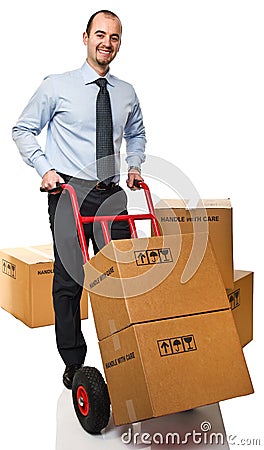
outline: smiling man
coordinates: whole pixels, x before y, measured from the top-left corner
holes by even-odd
[[[112,11],[102,10],[92,15],[83,34],[83,41],[87,49],[87,58],[81,68],[66,73],[47,76],[28,103],[13,129],[13,138],[25,162],[34,167],[42,179],[41,184],[46,191],[56,188],[56,182],[66,182],[74,185],[81,208],[81,214],[85,216],[95,216],[100,208],[100,215],[127,214],[127,204],[125,192],[119,185],[120,149],[123,137],[126,141],[128,172],[127,185],[134,190],[134,180],[142,180],[140,172],[141,163],[145,161],[145,131],[139,102],[133,87],[128,83],[113,76],[109,70],[109,66],[118,53],[121,43],[122,26],[119,18]],[[85,361],[87,346],[81,330],[80,309],[80,301],[84,277],[82,263],[82,257],[77,237],[69,197],[56,191],[48,195],[48,211],[54,246],[54,268],[53,293],[57,347],[66,367],[63,376],[64,385],[71,389],[74,373]],[[112,239],[130,238],[130,231],[127,222],[114,222],[111,229]],[[104,245],[101,233],[96,231],[90,225],[85,229],[87,241],[91,238],[95,254]],[[42,149],[36,138],[47,124],[46,148]]]
[[[107,15],[107,13],[100,13],[92,16],[87,25],[86,31],[83,35],[83,41],[87,48],[87,62],[100,76],[104,77],[109,69],[109,65],[116,55],[119,50],[121,43],[121,23],[118,17],[112,13]]]

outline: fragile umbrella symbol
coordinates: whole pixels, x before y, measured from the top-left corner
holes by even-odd
[[[180,346],[182,343],[179,339],[175,339],[173,342],[173,346],[176,347],[176,352],[179,352],[180,350]]]
[[[150,252],[150,257],[154,258],[153,259],[153,262],[156,262],[156,259],[158,256],[157,252],[153,251]]]

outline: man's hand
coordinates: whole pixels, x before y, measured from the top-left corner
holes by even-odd
[[[55,170],[48,170],[50,171],[46,172],[42,179],[41,187],[48,191],[48,190],[56,188],[56,182],[63,183],[65,182],[61,176],[57,174]],[[56,191],[52,193],[56,195]]]
[[[126,181],[128,187],[132,190],[137,190],[140,188],[135,187],[134,184],[134,180],[143,181],[144,181],[139,172],[135,169],[130,169],[128,173],[128,179]]]

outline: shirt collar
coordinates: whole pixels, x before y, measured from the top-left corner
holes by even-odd
[[[85,61],[81,68],[81,70],[85,85],[86,84],[90,84],[92,83],[100,77],[94,69]],[[110,73],[110,71],[108,71],[108,72],[104,78],[106,78],[108,83],[112,86],[114,86],[114,78]]]

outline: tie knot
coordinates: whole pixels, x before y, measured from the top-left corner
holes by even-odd
[[[100,78],[96,80],[95,79],[95,84],[96,84],[101,88],[105,88],[107,83],[107,80],[104,78]]]

